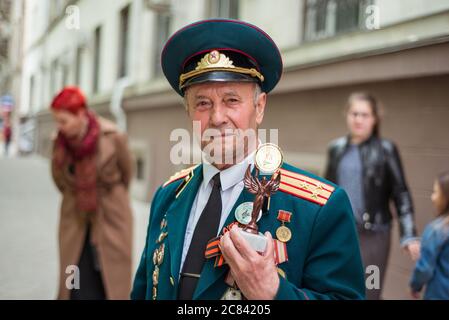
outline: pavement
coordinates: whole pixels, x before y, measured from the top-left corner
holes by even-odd
[[[36,299],[40,300],[55,299],[57,294],[59,269],[58,262],[58,245],[57,238],[59,215],[59,208],[61,197],[52,181],[48,159],[35,155],[23,157],[0,157],[0,250],[1,254],[0,265],[0,299]],[[136,269],[144,245],[150,205],[140,201],[132,200],[134,223],[133,271]]]

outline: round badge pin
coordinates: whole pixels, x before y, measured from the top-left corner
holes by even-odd
[[[283,155],[281,149],[276,145],[272,143],[266,143],[261,145],[260,145],[256,152],[255,157],[255,164],[258,169],[263,173],[272,174],[276,172],[282,165],[283,161]]]
[[[248,224],[251,220],[251,216],[253,208],[253,203],[251,202],[246,202],[242,203],[236,208],[235,213],[235,217],[238,222],[243,225],[244,225]],[[259,215],[257,221],[259,221],[261,217],[262,213],[260,210]]]

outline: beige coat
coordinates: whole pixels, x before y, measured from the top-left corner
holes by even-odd
[[[72,273],[65,273],[67,266],[78,264],[84,243],[88,220],[91,224],[91,241],[96,247],[105,291],[107,299],[129,299],[131,286],[132,268],[132,214],[129,201],[128,190],[131,177],[132,159],[128,148],[126,135],[118,132],[116,127],[112,122],[99,117],[101,132],[99,140],[97,159],[98,210],[95,214],[89,215],[76,210],[73,190],[74,180],[67,167],[59,169],[52,165],[52,172],[53,178],[62,195],[61,213],[59,228],[60,278],[58,299],[66,299],[70,297],[69,291],[66,287],[66,280]]]

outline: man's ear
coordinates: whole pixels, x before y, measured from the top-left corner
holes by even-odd
[[[191,115],[188,102],[188,94],[189,88],[187,88],[184,93],[183,102],[184,108],[188,116],[190,117]]]
[[[189,108],[188,101],[186,100],[184,100],[184,108],[186,113],[189,118],[191,117],[191,110]]]
[[[256,102],[256,123],[260,126],[263,120],[266,103],[267,99],[267,95],[265,92],[261,92]]]

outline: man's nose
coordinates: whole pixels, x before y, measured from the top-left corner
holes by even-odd
[[[227,115],[226,108],[220,103],[216,103],[212,109],[211,111],[210,118],[210,123],[215,127],[219,127],[222,125],[227,123]]]

